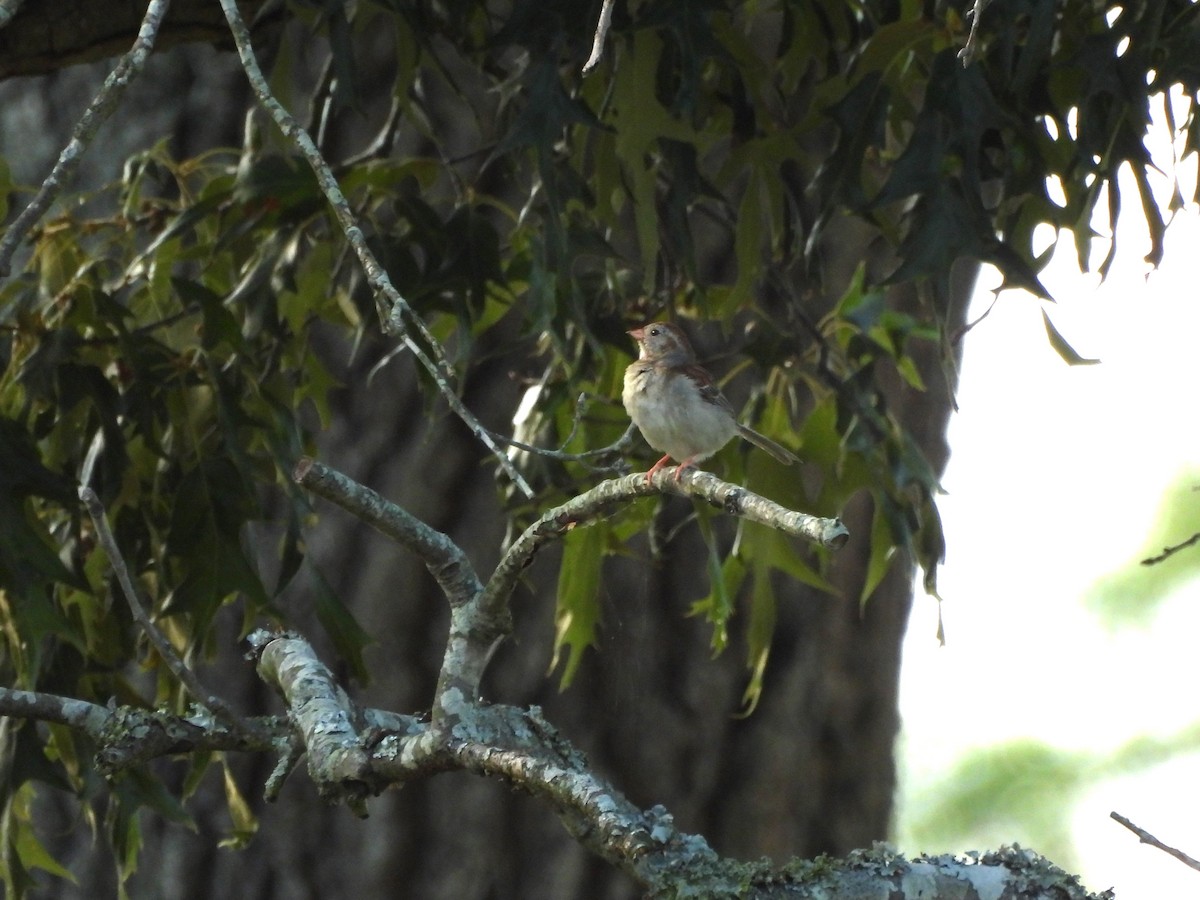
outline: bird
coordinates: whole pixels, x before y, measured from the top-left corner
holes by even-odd
[[[625,409],[652,448],[665,454],[645,475],[647,484],[655,473],[673,459],[680,463],[674,477],[677,482],[684,470],[717,452],[737,434],[764,450],[781,463],[790,465],[799,459],[784,447],[749,427],[738,422],[733,407],[721,392],[710,373],[698,363],[694,351],[682,330],[671,322],[655,322],[627,332],[638,345],[639,357],[625,369],[622,398]]]

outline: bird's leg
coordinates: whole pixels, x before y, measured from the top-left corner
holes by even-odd
[[[670,455],[666,455],[654,464],[646,473],[645,478],[646,483],[648,484],[655,473],[666,465],[671,459]]]
[[[696,457],[692,456],[680,463],[674,476],[674,481],[679,482],[681,476],[686,469],[695,467]]]

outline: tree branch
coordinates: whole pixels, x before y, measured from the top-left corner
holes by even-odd
[[[1146,843],[1159,849],[1194,869],[1200,871],[1200,862],[1182,851],[1172,847],[1166,844],[1152,834],[1138,826],[1127,818],[1114,811],[1109,814],[1113,819],[1137,835],[1141,843]]]
[[[1164,561],[1176,553],[1200,542],[1200,532],[1198,532],[1178,544],[1166,547],[1160,554],[1141,560],[1141,565],[1150,566],[1155,565]]]
[[[966,43],[957,56],[965,67],[975,60],[981,51],[979,44],[978,31],[983,11],[991,0],[973,0],[972,8],[966,12],[971,21],[971,25]]]
[[[377,793],[368,755],[356,724],[355,707],[307,642],[288,632],[275,634],[258,629],[247,638],[257,661],[257,668],[263,680],[279,688],[287,705],[290,718],[300,732],[309,762],[309,772],[322,797],[328,801],[345,800],[358,815],[366,816],[364,801],[368,792]]]
[[[95,492],[90,487],[79,487],[78,494],[93,522],[99,541],[110,561],[134,619],[144,632],[168,668],[196,701],[223,721],[234,731],[253,728],[218,696],[208,691],[184,662],[168,639],[153,622],[141,600],[124,559],[109,526],[104,509]]]
[[[452,386],[454,379],[441,346],[421,318],[393,285],[388,274],[369,247],[361,227],[329,166],[311,137],[271,92],[254,52],[249,31],[237,8],[236,0],[221,0],[221,6],[229,23],[242,65],[260,105],[269,113],[286,139],[292,142],[306,159],[335,215],[347,241],[353,248],[375,297],[377,310],[384,332],[397,334],[433,379],[450,407],[494,456],[509,477],[526,496],[532,498],[534,492],[512,462],[493,440],[487,430],[465,406]],[[419,343],[412,335],[413,330],[422,339]]]
[[[603,55],[607,35],[611,22],[614,0],[603,0],[603,5],[599,15],[590,56],[582,68],[582,74],[586,76],[598,65]]]
[[[445,594],[452,607],[463,605],[482,590],[482,586],[465,552],[446,535],[434,529],[369,488],[311,458],[303,457],[296,466],[292,477],[297,483],[321,497],[341,507],[397,543],[410,549],[422,560]]]
[[[680,831],[662,806],[642,811],[590,768],[589,761],[542,717],[540,710],[477,703],[446,727],[382,710],[358,710],[299,635],[258,631],[250,639],[261,677],[281,690],[289,716],[256,719],[252,738],[203,713],[186,717],[128,707],[105,708],[89,702],[0,688],[0,715],[55,722],[84,730],[98,745],[97,762],[105,775],[160,756],[212,751],[281,752],[282,760],[266,784],[267,797],[273,797],[304,746],[310,773],[323,798],[345,801],[364,815],[366,794],[442,771],[460,770],[500,779],[550,805],[576,840],[639,881],[652,897],[688,895],[710,898],[814,898],[820,896],[869,896],[1009,900],[1111,900],[1112,894],[1089,895],[1076,880],[1032,852],[1010,848],[965,861],[950,856],[909,860],[882,846],[837,860],[793,861],[781,868],[764,861],[746,863],[718,856],[702,837]]]
[[[260,752],[276,750],[288,744],[292,730],[286,721],[273,717],[256,718],[251,729],[236,730],[199,708],[188,716],[127,706],[106,707],[86,701],[40,693],[0,687],[0,715],[57,723],[81,730],[97,744],[96,762],[105,775],[165,755],[215,750]]]
[[[677,481],[675,468],[660,469],[649,481],[640,473],[606,481],[546,513],[526,529],[505,554],[485,586],[481,585],[466,555],[450,539],[362,485],[316,461],[304,457],[294,469],[296,482],[342,507],[418,555],[443,588],[451,607],[451,621],[433,709],[433,722],[439,726],[456,721],[477,703],[480,683],[495,644],[511,631],[510,597],[520,577],[540,548],[576,527],[589,525],[614,513],[621,504],[660,492],[701,497],[724,511],[809,540],[829,549],[839,549],[848,539],[848,532],[839,519],[825,519],[790,510],[761,496],[702,471],[687,469]]]
[[[757,494],[719,479],[710,473],[689,468],[676,480],[676,467],[660,469],[647,483],[644,474],[638,473],[607,481],[547,512],[525,530],[509,548],[486,584],[480,604],[485,610],[506,604],[522,573],[542,547],[576,527],[591,524],[612,514],[617,505],[642,497],[660,493],[702,497],[726,512],[808,540],[832,550],[843,547],[850,535],[839,519],[827,519],[789,510]]]
[[[12,255],[25,235],[48,210],[58,195],[72,180],[84,153],[100,126],[114,111],[125,89],[140,73],[152,49],[163,18],[170,4],[170,0],[151,0],[133,46],[119,61],[75,127],[71,140],[63,150],[51,172],[43,182],[34,198],[9,227],[0,240],[0,277],[5,277],[10,273]]]
[[[0,687],[0,715],[52,722],[80,729],[94,737],[100,734],[110,715],[109,710],[91,702],[36,692]]]
[[[702,896],[710,899],[845,896],[992,898],[999,900],[1022,898],[1085,898],[1091,896],[1070,876],[1029,851],[1012,848],[965,862],[949,856],[909,860],[884,847],[852,854],[844,860],[793,861],[781,869],[765,861],[746,863],[719,857],[702,837],[678,831],[670,814],[659,805],[643,812],[591,769],[586,758],[541,717],[540,710],[481,704],[464,711],[450,727],[406,719],[396,731],[382,735],[368,750],[369,771],[358,770],[349,776],[355,784],[371,783],[376,790],[452,769],[498,778],[552,806],[574,838],[638,880],[654,896]],[[314,693],[325,692],[324,702],[352,718],[341,690],[323,677],[314,682]],[[288,653],[312,654],[297,635],[273,636],[262,633],[255,640],[289,645]],[[317,785],[325,796],[336,795],[329,785]],[[304,714],[292,705],[291,718],[298,721]],[[326,774],[334,769],[318,765],[315,770]],[[309,754],[325,752],[310,744]],[[265,678],[276,676],[259,666]]]

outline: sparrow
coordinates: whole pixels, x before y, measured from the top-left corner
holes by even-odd
[[[638,344],[639,358],[625,369],[622,398],[626,410],[651,447],[665,454],[646,474],[646,481],[673,458],[680,463],[674,477],[677,482],[685,469],[717,452],[736,435],[743,437],[786,465],[797,461],[797,457],[780,445],[756,431],[738,422],[733,407],[720,391],[710,373],[698,364],[694,351],[680,328],[672,323],[657,322],[627,332]]]

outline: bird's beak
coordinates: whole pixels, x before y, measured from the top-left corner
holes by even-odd
[[[636,341],[640,343],[643,339],[644,335],[644,327],[642,328],[638,328],[627,331],[628,334]]]

